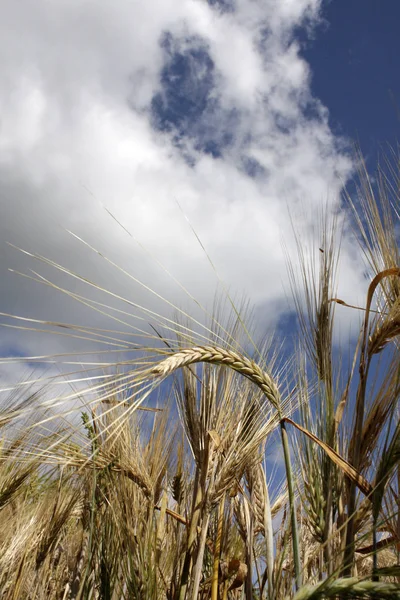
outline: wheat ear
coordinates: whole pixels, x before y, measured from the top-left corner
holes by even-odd
[[[155,376],[161,376],[166,377],[178,369],[195,363],[202,362],[219,365],[225,365],[246,377],[257,385],[264,393],[273,406],[280,412],[280,395],[277,387],[270,376],[264,371],[253,361],[240,355],[234,351],[212,346],[200,346],[179,351],[170,356],[151,369],[151,374]]]
[[[398,584],[385,582],[361,581],[355,578],[341,578],[326,584],[325,582],[316,586],[306,585],[295,594],[293,600],[319,600],[338,597],[366,598],[374,597],[383,600],[400,600],[400,588]]]

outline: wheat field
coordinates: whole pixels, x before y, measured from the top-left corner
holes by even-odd
[[[399,411],[400,371],[400,260],[398,242],[400,200],[400,160],[395,157],[373,185],[361,162],[357,194],[346,199],[368,274],[368,290],[363,306],[350,306],[335,294],[340,241],[335,220],[322,222],[318,263],[308,264],[299,241],[300,267],[288,263],[297,318],[290,354],[282,359],[278,341],[263,343],[245,304],[237,306],[226,291],[227,318],[219,315],[219,306],[201,322],[180,309],[167,317],[148,312],[149,329],[131,332],[133,358],[96,374],[76,367],[70,392],[60,396],[52,382],[26,382],[10,391],[0,408],[0,600],[208,600],[300,600],[332,598],[400,598],[400,434]],[[361,331],[348,360],[343,358],[348,348],[338,348],[332,331],[341,310],[351,311]],[[98,336],[99,332],[68,325],[69,333]],[[29,329],[46,326],[58,331],[65,323],[32,322]],[[49,259],[35,257],[55,269],[66,270]],[[116,332],[103,329],[102,336],[115,340]],[[90,302],[66,290],[72,300]]]

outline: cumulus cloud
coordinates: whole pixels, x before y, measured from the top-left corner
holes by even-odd
[[[96,1],[3,1],[0,29],[1,82],[0,95],[1,312],[101,326],[104,317],[60,293],[7,272],[8,267],[27,273],[30,267],[79,294],[85,289],[75,278],[58,273],[5,245],[5,240],[58,262],[131,301],[156,310],[170,310],[144,289],[64,231],[69,228],[135,277],[181,307],[189,301],[167,273],[166,268],[200,301],[212,306],[217,278],[185,217],[191,222],[226,285],[262,307],[265,324],[275,322],[288,307],[284,299],[285,259],[281,239],[292,249],[289,215],[298,215],[297,226],[308,230],[318,209],[327,202],[333,212],[338,209],[340,189],[352,169],[343,140],[336,138],[329,128],[327,108],[310,94],[310,66],[302,59],[296,33],[299,27],[315,28],[319,20],[320,0],[213,0]],[[15,353],[59,352],[86,343],[60,336],[50,339],[4,329],[1,349]],[[352,280],[352,294],[363,285],[352,262],[346,261],[344,282]],[[104,204],[141,245],[123,231],[103,208]],[[99,301],[112,301],[92,287],[84,291]]]

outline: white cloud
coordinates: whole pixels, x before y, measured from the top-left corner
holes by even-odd
[[[285,279],[285,261],[280,239],[291,235],[287,215],[303,202],[311,213],[329,197],[333,207],[351,165],[328,126],[327,110],[310,94],[310,68],[301,57],[294,38],[294,27],[319,21],[319,0],[239,0],[235,12],[218,12],[202,0],[90,1],[4,1],[0,26],[0,48],[2,79],[0,86],[0,166],[2,311],[36,317],[85,322],[90,312],[67,298],[5,272],[8,266],[25,271],[38,265],[3,244],[5,239],[54,259],[136,302],[156,307],[154,299],[64,232],[63,227],[72,229],[130,272],[178,304],[187,302],[178,286],[130,240],[101,207],[104,203],[128,230],[198,298],[211,305],[215,289],[215,276],[183,215],[187,215],[227,285],[267,308],[264,319],[272,323],[286,307],[282,283]],[[173,134],[154,130],[151,117],[151,100],[161,88],[160,74],[167,56],[160,42],[164,33],[171,32],[181,50],[191,45],[191,35],[203,40],[214,66],[211,96],[215,101],[214,108],[200,116],[190,136],[179,141],[195,162],[191,165],[173,142]],[[4,332],[2,347],[62,351],[66,346],[65,338],[36,338]],[[233,138],[219,159],[195,149],[197,137],[213,137],[219,145],[228,132]],[[243,155],[256,160],[264,171],[251,178],[243,169]],[[353,290],[358,287],[353,268],[347,267]],[[100,326],[101,316],[96,314],[91,321]],[[73,279],[63,283],[81,289]]]

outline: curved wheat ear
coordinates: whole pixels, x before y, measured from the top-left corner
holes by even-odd
[[[400,591],[399,586],[395,583],[366,581],[361,581],[355,577],[353,578],[341,578],[329,583],[324,582],[315,586],[307,584],[295,594],[293,600],[320,600],[330,598],[334,598],[342,594],[346,597],[367,598],[373,597],[390,600],[395,600],[400,598]]]
[[[179,368],[185,367],[195,363],[202,362],[219,365],[225,365],[238,372],[256,384],[264,393],[267,398],[276,409],[280,412],[280,396],[278,388],[269,375],[264,371],[253,361],[233,351],[213,346],[200,346],[179,351],[170,356],[151,369],[151,374],[155,376],[167,376]]]

